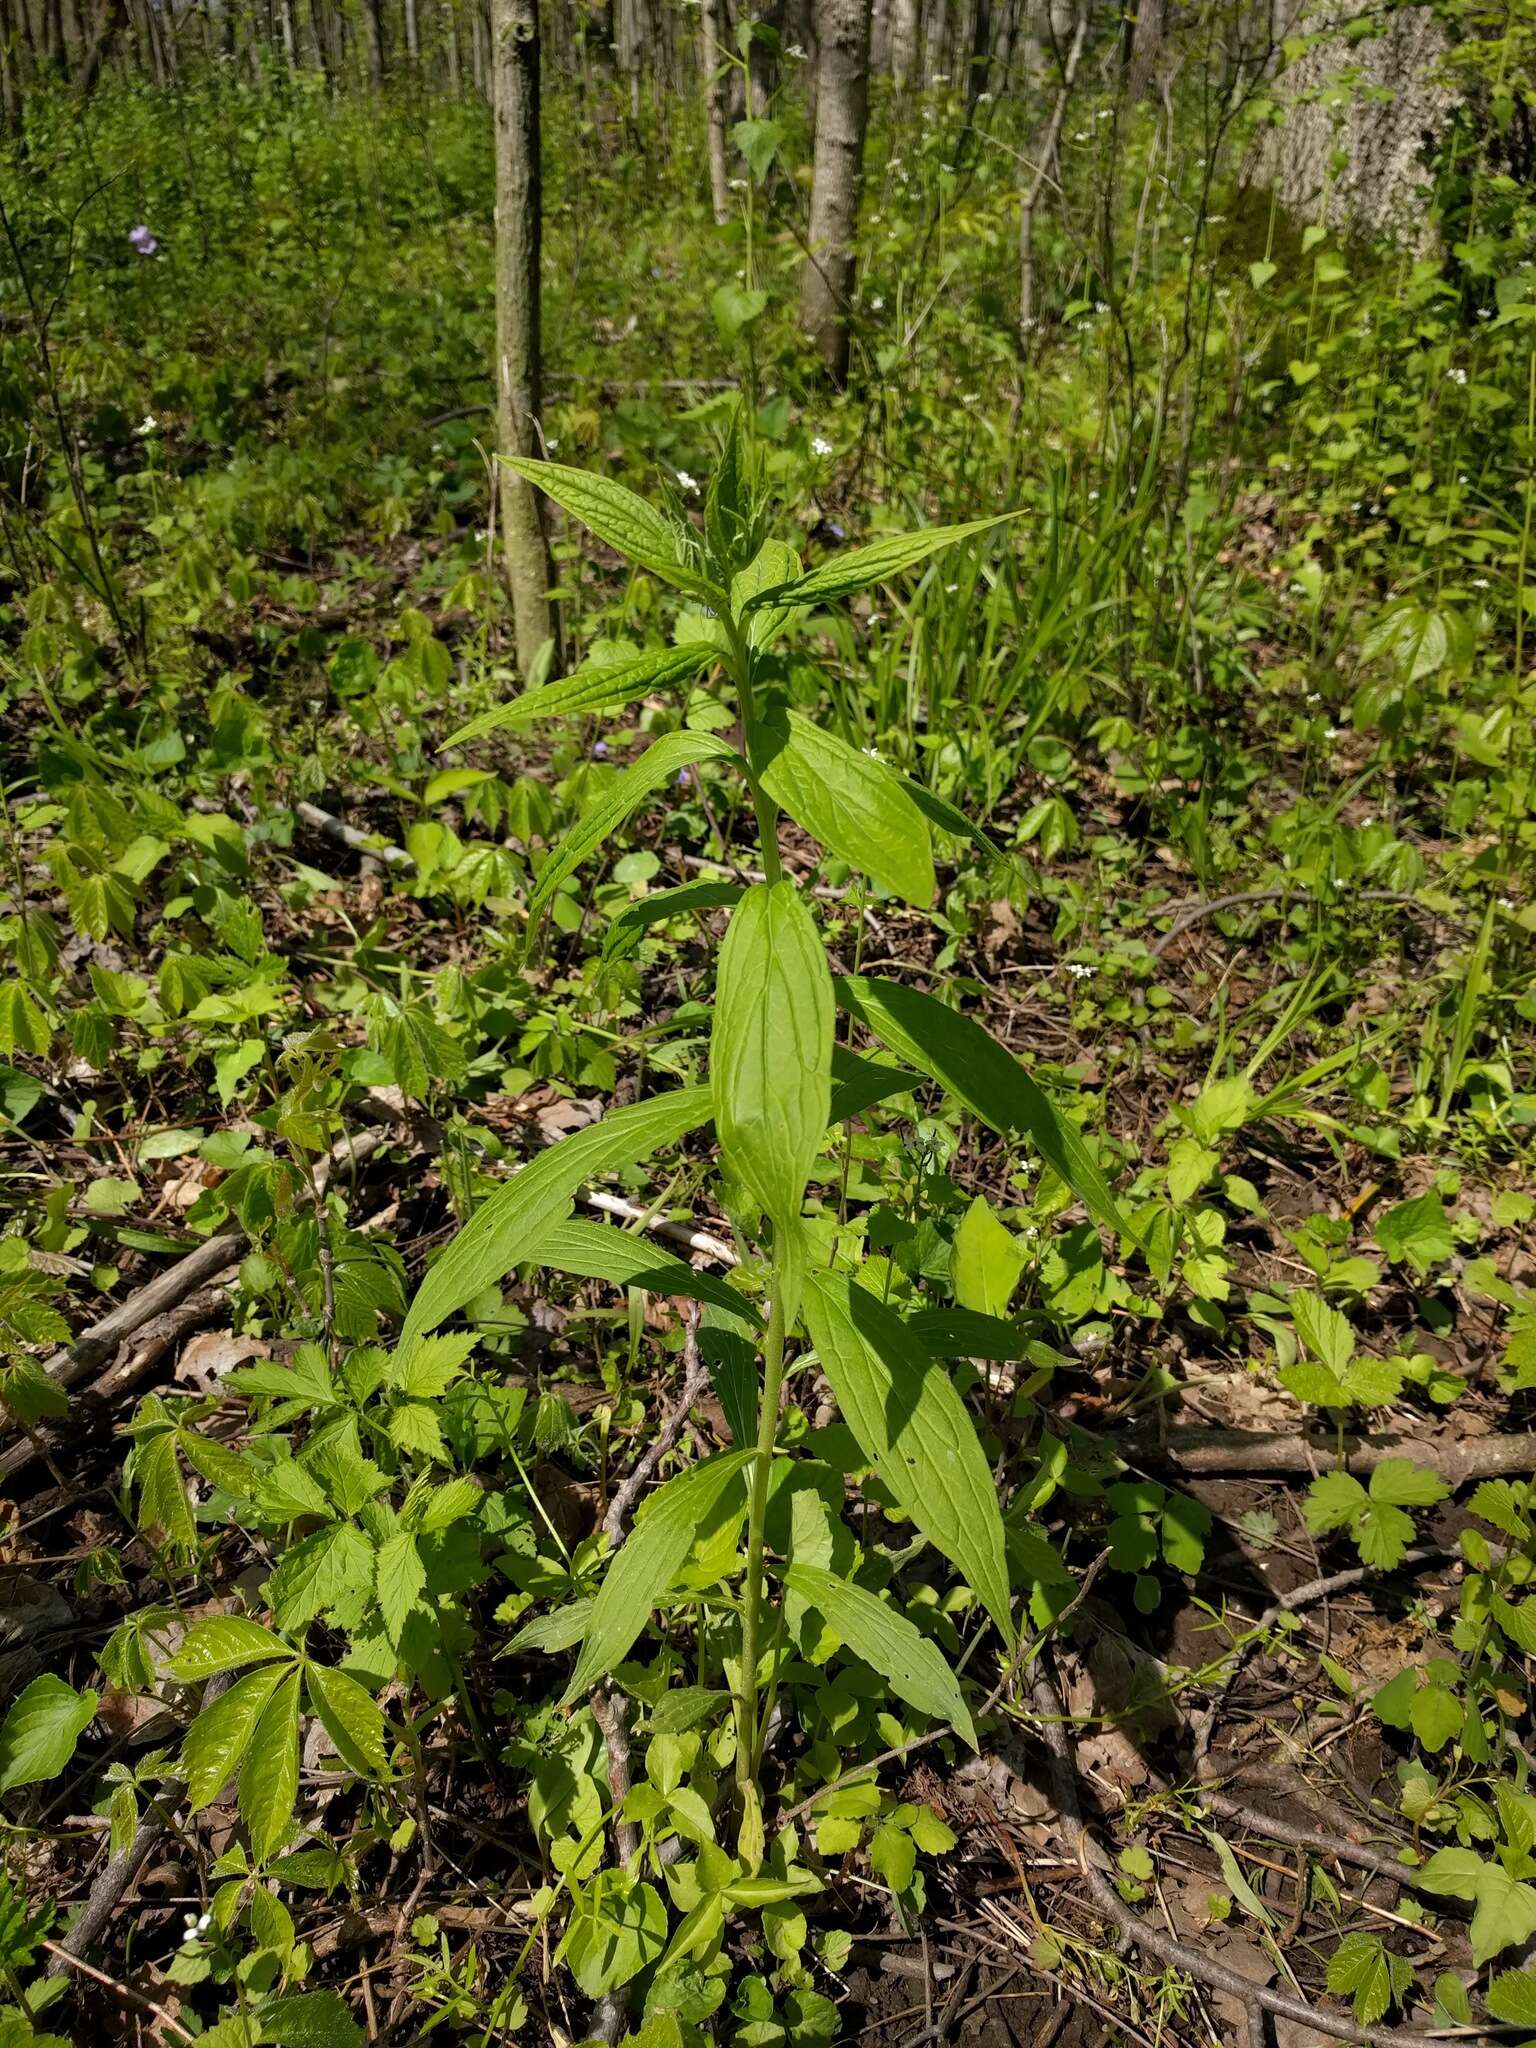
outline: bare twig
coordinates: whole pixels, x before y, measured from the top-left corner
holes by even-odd
[[[1174,924],[1150,948],[1151,958],[1159,958],[1178,937],[1204,919],[1228,910],[1281,901],[1328,905],[1334,900],[1301,888],[1272,888],[1234,892],[1183,907],[1177,913]],[[1335,907],[1346,908],[1355,901],[1388,904],[1416,910],[1428,918],[1445,922],[1464,922],[1460,917],[1425,904],[1415,896],[1398,892],[1350,888],[1348,903],[1340,902]]]
[[[1236,1998],[1247,2013],[1257,2004],[1263,2010],[1365,2048],[1395,2048],[1432,2038],[1415,2030],[1368,2028],[1285,1993],[1263,1987],[1167,1934],[1131,1910],[1090,1858],[1066,1727],[1067,1717],[1053,1680],[1042,1663],[1035,1680],[1034,1701],[1041,1733],[1050,1756],[1058,1811],[1096,1909],[1116,1926],[1125,1940],[1201,1984]]]
[[[299,800],[293,806],[295,814],[305,823],[324,837],[354,852],[377,859],[389,866],[415,871],[415,859],[403,848],[379,841],[307,800]]]
[[[615,1490],[602,1524],[611,1546],[616,1547],[622,1541],[624,1529],[635,1503],[666,1455],[675,1446],[691,1410],[710,1384],[708,1370],[701,1360],[698,1346],[699,1306],[689,1302],[684,1313],[685,1333],[683,1353],[684,1376],[682,1390],[656,1433],[628,1475]]]

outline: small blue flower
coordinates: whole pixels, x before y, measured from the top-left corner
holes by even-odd
[[[599,738],[594,744],[591,751],[594,758],[605,758],[609,750],[607,744]]]
[[[140,254],[147,257],[155,254],[158,247],[157,239],[147,225],[141,224],[133,227],[129,232],[127,238],[134,249]]]

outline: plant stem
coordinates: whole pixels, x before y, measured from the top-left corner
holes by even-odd
[[[736,1784],[743,1793],[755,1783],[758,1728],[756,1682],[763,1587],[764,1529],[770,1472],[776,1436],[784,1363],[783,1274],[776,1268],[763,1349],[763,1374],[749,1507],[747,1565],[742,1608],[741,1672],[736,1704]]]

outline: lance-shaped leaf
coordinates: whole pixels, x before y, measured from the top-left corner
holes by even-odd
[[[401,1335],[398,1356],[521,1261],[541,1255],[542,1238],[568,1216],[575,1190],[592,1175],[628,1167],[707,1121],[713,1113],[711,1091],[695,1086],[630,1105],[557,1142],[487,1200],[429,1270],[412,1303]]]
[[[778,706],[754,731],[754,765],[764,791],[792,818],[831,851],[918,908],[929,907],[936,889],[929,828],[921,811],[898,778],[880,762],[795,711]]]
[[[908,1093],[923,1084],[924,1076],[850,1053],[846,1048],[835,1045],[833,1055],[833,1085],[829,1116],[829,1123],[837,1124],[897,1094]]]
[[[998,1133],[1026,1135],[1049,1166],[1075,1191],[1097,1222],[1136,1243],[1140,1241],[1121,1213],[1106,1179],[1078,1129],[1064,1117],[1019,1062],[985,1028],[924,993],[887,980],[850,976],[834,983],[838,1001],[869,1028],[891,1051],[937,1080]]]
[[[1009,858],[983,828],[971,820],[955,805],[910,776],[901,776],[902,785],[928,820],[952,836],[969,840],[981,848],[994,862],[1002,862]]]
[[[187,1731],[182,1753],[182,1770],[186,1781],[190,1808],[194,1813],[216,1800],[244,1758],[266,1706],[291,1665],[271,1663],[249,1672],[213,1703],[203,1708]]]
[[[705,596],[718,596],[707,578],[680,559],[685,538],[664,515],[626,488],[606,478],[579,469],[530,458],[501,457],[508,465],[633,563],[650,570],[677,587]]]
[[[762,1320],[747,1299],[716,1276],[695,1271],[688,1263],[632,1232],[574,1217],[556,1228],[544,1239],[540,1254],[541,1262],[557,1271],[707,1303],[749,1332]]]
[[[633,1530],[612,1561],[591,1609],[583,1649],[561,1704],[587,1693],[622,1661],[681,1568],[726,1491],[756,1453],[749,1449],[719,1456],[668,1481],[652,1497],[636,1520]]]
[[[899,1697],[922,1713],[951,1724],[974,1751],[977,1747],[973,1720],[948,1659],[905,1616],[867,1590],[820,1567],[796,1563],[784,1572],[785,1586],[818,1611],[845,1645],[889,1681]]]
[[[614,917],[604,938],[604,959],[622,959],[635,948],[644,932],[654,924],[708,909],[736,903],[744,892],[742,884],[706,879],[683,884],[650,894],[626,906]]]
[[[260,1864],[283,1844],[291,1831],[298,1781],[299,1678],[296,1668],[285,1676],[259,1717],[238,1777],[238,1806],[249,1833],[252,1856]]]
[[[959,1569],[1008,1639],[1012,1639],[1002,1519],[991,1471],[970,1417],[946,1372],[894,1312],[842,1273],[819,1270],[807,1275],[803,1307],[818,1356],[849,1428],[900,1506],[929,1540]]]
[[[531,689],[467,722],[442,743],[437,751],[445,751],[509,726],[520,726],[558,715],[585,715],[626,704],[655,691],[668,689],[690,680],[720,654],[714,643],[694,641],[666,650],[651,652],[633,659],[589,663],[575,673]]]
[[[790,1228],[799,1216],[808,1177],[820,1150],[828,1122],[834,1014],[830,969],[812,914],[793,883],[783,881],[751,887],[733,914],[719,961],[711,1049],[717,1127],[726,1165],[782,1230]]]
[[[976,1359],[1039,1364],[1054,1363],[1056,1355],[1046,1346],[1005,1320],[965,1308],[936,1307],[918,1310],[905,1319],[906,1326],[936,1360]]]
[[[682,770],[710,758],[740,759],[729,745],[711,734],[680,731],[657,739],[635,763],[609,784],[564,837],[545,865],[528,904],[530,920],[534,920],[566,877],[653,792]]]
[[[985,531],[1017,515],[1007,514],[985,519],[890,536],[845,554],[797,579],[760,592],[749,601],[754,608],[765,605],[809,605],[841,599],[901,573],[947,547]]]
[[[791,613],[791,605],[750,609],[762,593],[793,583],[800,576],[801,562],[795,550],[782,541],[771,539],[764,543],[749,566],[732,579],[730,594],[733,615],[747,617],[746,636],[748,645],[755,650],[766,649],[778,635]]]

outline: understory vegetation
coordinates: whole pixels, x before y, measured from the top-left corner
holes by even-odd
[[[842,381],[799,324],[817,69],[783,14],[677,80],[609,69],[587,29],[544,70],[539,433],[511,464],[546,524],[555,630],[519,663],[497,495],[492,114],[421,61],[375,84],[285,58],[268,30],[164,64],[26,81],[0,161],[0,1190],[0,2042],[705,2044],[1536,2040],[1536,1430],[1533,526],[1536,495],[1536,254],[1529,10],[1446,5],[1445,125],[1420,154],[1412,232],[1371,235],[1349,217],[1343,152],[1302,218],[1255,171],[1318,40],[1211,1],[1163,24],[1155,89],[1142,91],[1119,14],[1047,21],[1034,64],[872,79]],[[733,81],[728,218],[711,205],[709,124]],[[1394,96],[1338,62],[1322,92],[1390,122]]]

